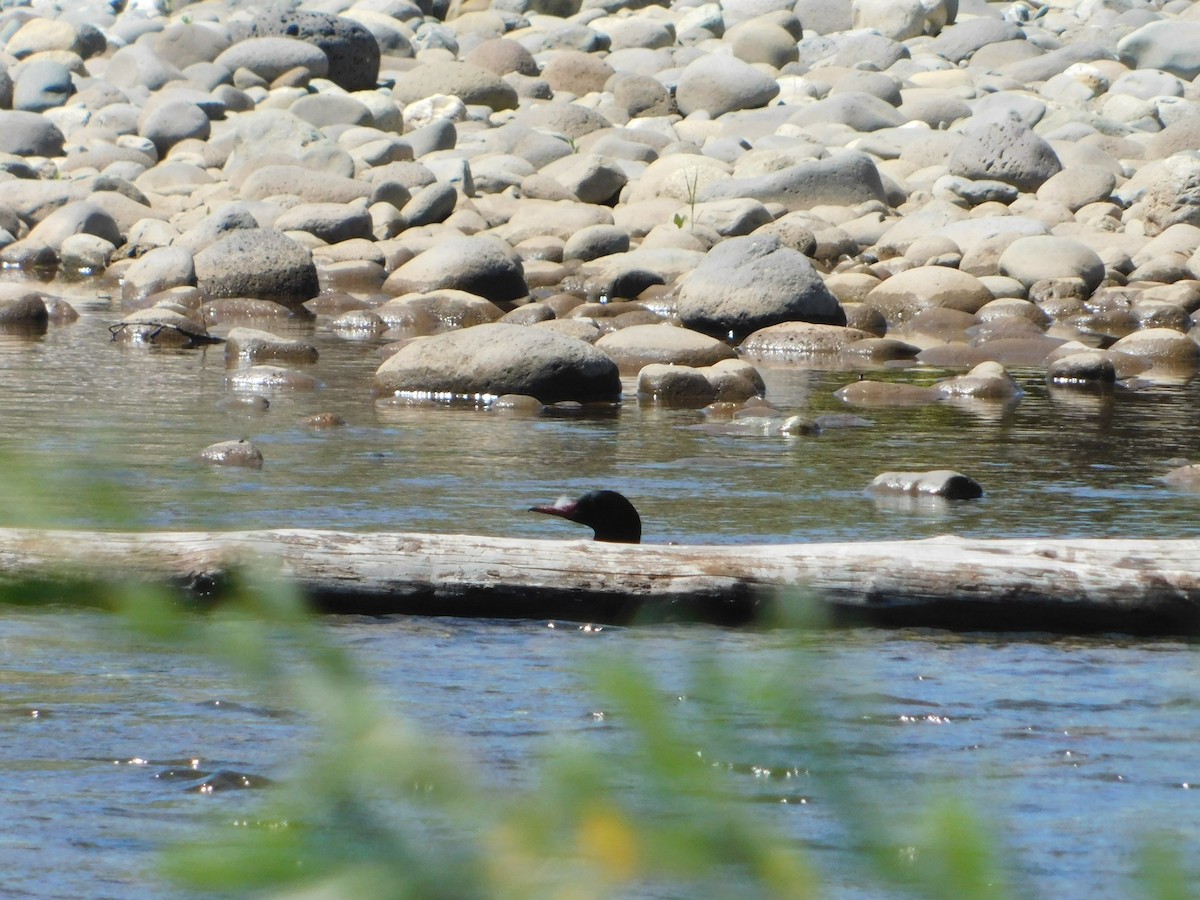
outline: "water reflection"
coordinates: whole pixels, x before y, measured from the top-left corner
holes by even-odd
[[[774,428],[712,427],[700,413],[629,402],[613,408],[551,408],[541,412],[403,404],[373,399],[370,388],[383,340],[344,341],[328,329],[328,319],[274,321],[271,331],[317,345],[321,359],[306,370],[325,386],[313,391],[272,391],[267,407],[230,384],[223,348],[136,350],[109,342],[107,327],[120,313],[108,300],[68,286],[83,317],[34,337],[0,336],[0,381],[7,389],[0,411],[0,446],[67,476],[109,479],[136,489],[139,525],[150,528],[325,527],[544,536],[544,523],[532,522],[523,510],[540,498],[604,487],[622,491],[644,512],[647,540],[719,543],[891,539],[951,532],[974,536],[1049,535],[1192,536],[1200,531],[1190,497],[1161,482],[1165,459],[1196,456],[1200,425],[1193,413],[1200,391],[1194,379],[1093,393],[1047,386],[1040,370],[1013,371],[1025,394],[1018,403],[940,402],[918,407],[851,409],[833,395],[847,381],[847,368],[829,371],[807,365],[763,367],[769,401],[778,411],[821,423],[820,433],[782,436]],[[983,484],[987,503],[913,515],[873,503],[864,489],[881,471],[956,468]],[[266,461],[261,472],[214,472],[185,465],[200,449],[218,441],[243,438],[261,447]],[[96,525],[92,513],[63,497],[48,504],[65,524]],[[949,372],[919,367],[875,376],[927,386]],[[304,423],[320,413],[337,413],[348,425],[318,433]]]

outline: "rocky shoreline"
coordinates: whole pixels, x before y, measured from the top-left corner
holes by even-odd
[[[1055,385],[1104,390],[1193,376],[1200,362],[1200,118],[1200,5],[1152,0],[729,0],[661,5],[588,0],[232,2],[78,2],[65,11],[37,1],[0,12],[0,262],[11,268],[90,275],[119,292],[114,340],[187,346],[223,339],[240,389],[310,385],[320,364],[313,345],[273,335],[270,323],[305,316],[345,338],[378,340],[382,364],[364,391],[408,401],[478,395],[517,405],[621,402],[622,376],[635,377],[642,399],[729,415],[771,416],[756,365],[814,365],[863,373],[838,394],[849,405],[928,403],[951,398],[1015,399],[1021,392],[1005,368],[1041,368]],[[66,303],[20,282],[0,286],[0,325],[43,328],[72,316]],[[906,383],[894,370],[927,366],[966,373],[936,383]]]

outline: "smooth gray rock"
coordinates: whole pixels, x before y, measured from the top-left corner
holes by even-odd
[[[580,200],[586,203],[608,204],[615,199],[628,180],[624,170],[616,163],[594,154],[574,154],[553,162],[541,169],[541,174],[553,178]]]
[[[275,2],[248,22],[235,22],[230,29],[235,42],[249,38],[273,36],[294,38],[311,44],[321,50],[327,59],[327,77],[345,91],[372,90],[377,87],[381,55],[379,43],[364,25],[348,17],[323,12],[295,9],[288,3]]]
[[[1112,352],[1128,354],[1142,359],[1150,363],[1153,367],[1180,370],[1193,370],[1200,362],[1200,347],[1188,336],[1168,328],[1147,328],[1122,337],[1109,348]]]
[[[123,89],[145,88],[151,91],[158,90],[171,81],[184,80],[183,72],[172,63],[156,54],[150,47],[140,44],[132,44],[118,49],[109,60],[104,72],[104,80],[113,86]]]
[[[392,91],[394,98],[403,105],[437,94],[458,96],[465,104],[487,106],[494,110],[515,109],[518,105],[517,93],[513,87],[494,73],[469,63],[449,60],[434,60],[423,64],[405,73],[397,82]]]
[[[436,182],[418,189],[400,209],[403,217],[410,227],[419,227],[443,222],[453,213],[458,201],[458,191],[450,184],[443,182]]]
[[[245,297],[269,300],[288,306],[294,306],[312,298],[319,292],[319,283],[311,252],[296,242],[277,231],[268,229],[244,229],[231,232],[195,255],[197,286],[213,297]]]
[[[184,69],[198,63],[212,63],[232,42],[225,28],[215,23],[196,21],[172,21],[161,31],[154,35],[149,41],[155,53],[162,59],[170,60],[177,68]]]
[[[884,315],[890,329],[900,326],[922,310],[934,307],[946,308],[973,313],[993,299],[992,294],[976,276],[944,266],[930,265],[916,267],[898,273],[880,283],[867,294],[864,302]]]
[[[115,219],[97,204],[86,199],[68,203],[50,213],[33,227],[24,240],[36,244],[42,244],[57,252],[64,239],[75,234],[88,234],[103,238],[116,246],[123,242],[123,236]]]
[[[953,21],[958,9],[958,0],[852,0],[852,26],[857,29],[872,29],[890,38],[901,41],[927,34],[936,34],[948,23]]]
[[[885,202],[887,198],[878,170],[870,157],[855,151],[841,151],[822,159],[804,162],[761,176],[728,179],[701,185],[697,193],[697,200],[704,201],[749,198],[765,203],[777,203],[790,210],[803,210],[822,205],[852,206],[873,200]]]
[[[650,364],[671,364],[695,367],[710,366],[721,360],[736,358],[736,352],[727,344],[709,335],[667,324],[642,324],[619,329],[601,337],[594,345],[609,355],[625,373],[633,374]]]
[[[1005,19],[985,16],[980,16],[957,22],[944,30],[925,45],[924,50],[934,53],[955,64],[961,63],[982,47],[1004,41],[1016,40],[1023,36],[1019,25]]]
[[[940,380],[933,386],[940,397],[947,398],[956,398],[990,400],[1011,400],[1020,397],[1024,392],[1000,363],[988,360],[976,365],[967,373]],[[1043,360],[1046,354],[1042,354]]]
[[[349,153],[311,124],[284,110],[265,108],[238,115],[231,125],[232,135],[224,135],[230,149],[225,171],[235,174],[242,165],[254,160],[269,159],[274,163],[283,162],[285,157],[299,165],[330,175],[345,177],[352,177],[357,169]]]
[[[371,112],[367,106],[352,96],[345,95],[316,93],[304,96],[295,101],[288,109],[292,114],[318,128],[323,128],[334,125],[349,125],[370,126],[374,121]]]
[[[752,21],[762,16],[766,16],[777,12],[790,11],[793,5],[792,0],[724,0],[720,5],[726,29],[731,28],[741,23]]]
[[[1038,281],[1056,278],[1079,278],[1083,280],[1089,291],[1093,291],[1099,286],[1105,275],[1105,267],[1097,254],[1085,244],[1070,238],[1050,235],[1018,238],[999,257],[999,273],[1019,280],[1028,288]]]
[[[171,147],[183,140],[207,140],[211,132],[210,120],[204,110],[195,103],[181,99],[162,102],[147,107],[138,124],[138,133],[152,141],[160,157],[164,156]]]
[[[372,239],[372,218],[364,206],[346,203],[304,203],[290,208],[277,217],[272,227],[280,232],[293,231],[306,232],[329,244],[357,238]]]
[[[31,156],[54,157],[62,154],[64,146],[64,136],[57,126],[50,120],[34,112],[14,110],[0,110],[0,153],[10,154],[18,156]]]
[[[801,321],[845,325],[845,313],[806,256],[784,246],[775,236],[750,236],[728,239],[712,249],[682,283],[677,308],[680,319],[688,327],[721,337],[731,334],[742,337],[767,326],[788,321]]]
[[[873,95],[860,91],[849,91],[842,93],[834,93],[825,99],[803,107],[788,119],[790,123],[801,127],[829,123],[843,124],[859,132],[871,132],[886,128],[900,127],[908,121],[891,103]]]
[[[241,185],[239,192],[245,200],[261,200],[272,196],[291,195],[308,202],[347,203],[368,197],[371,192],[371,186],[365,182],[305,167],[288,165],[266,165],[249,174]]]
[[[566,91],[579,96],[604,90],[607,81],[615,74],[615,70],[601,57],[574,50],[563,50],[550,55],[540,72],[541,77],[547,81],[555,92]]]
[[[824,355],[840,353],[850,346],[870,338],[870,333],[857,328],[828,324],[788,321],[760,329],[748,336],[739,347],[739,353],[746,358],[775,362],[787,362]]]
[[[1084,40],[1068,43],[1059,48],[1031,58],[1010,63],[999,67],[1000,72],[1018,82],[1026,84],[1045,81],[1064,71],[1073,64],[1114,59],[1115,55],[1110,47],[1102,43]]]
[[[43,330],[47,327],[49,320],[49,311],[43,298],[31,292],[22,296],[0,300],[0,327],[14,327]]]
[[[258,222],[247,206],[240,203],[233,203],[222,206],[190,228],[176,239],[174,245],[195,254],[222,237],[235,230],[254,229],[260,227]]]
[[[622,394],[618,366],[605,354],[588,343],[546,329],[500,323],[491,323],[415,340],[406,345],[379,367],[375,375],[375,392],[380,395],[409,392],[470,398],[480,395],[520,394],[535,397],[544,404],[565,401],[594,402],[615,402]]]
[[[24,63],[20,68],[14,87],[12,105],[14,109],[38,113],[64,105],[75,91],[70,69],[61,62],[51,59],[38,59]]]
[[[465,61],[488,70],[499,76],[515,72],[525,76],[538,76],[540,68],[532,53],[519,42],[510,38],[497,37],[485,40],[470,50],[464,57]]]
[[[1116,367],[1109,354],[1102,351],[1083,350],[1056,358],[1047,367],[1046,381],[1056,385],[1081,386],[1110,385],[1116,381]]]
[[[152,295],[176,286],[195,286],[196,274],[192,253],[182,248],[174,247],[161,247],[150,250],[124,270],[121,287],[122,303],[133,304],[147,299]]]
[[[270,362],[294,364],[309,364],[316,363],[319,356],[317,347],[311,343],[297,339],[284,338],[267,331],[244,327],[234,327],[227,334],[225,340],[225,349],[226,359],[231,361],[240,360],[254,365]]]
[[[520,259],[504,241],[493,237],[477,236],[449,238],[439,242],[396,269],[384,283],[383,292],[395,295],[406,293],[423,293],[446,288],[461,290],[499,303],[524,297],[529,293]]]
[[[630,236],[627,230],[613,225],[593,225],[581,229],[570,236],[563,245],[562,252],[563,259],[575,259],[589,261],[619,253],[626,253],[630,248]]]
[[[1200,72],[1200,21],[1183,21],[1172,18],[1149,23],[1125,36],[1116,44],[1119,60],[1131,69],[1159,69],[1191,82]]]
[[[276,36],[251,38],[234,44],[224,51],[215,59],[215,63],[232,72],[242,69],[252,72],[269,84],[284,74],[296,68],[302,68],[308,71],[310,77],[326,77],[329,68],[328,58],[318,47],[305,41],[283,36]]]
[[[718,398],[718,390],[708,378],[697,368],[684,365],[654,364],[645,365],[638,373],[637,390],[639,398],[644,398],[664,407],[698,409],[713,403]]]
[[[675,96],[677,106],[684,115],[701,110],[716,118],[730,111],[763,107],[779,94],[779,86],[777,82],[748,63],[734,57],[714,53],[695,59],[685,67],[679,78]]]

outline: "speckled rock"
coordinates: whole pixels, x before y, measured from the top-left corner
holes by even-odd
[[[298,305],[319,293],[319,283],[311,252],[278,231],[267,229],[239,229],[226,234],[195,255],[197,286],[213,297],[250,297],[270,300],[291,306]]]
[[[213,444],[205,448],[199,453],[198,458],[201,462],[212,465],[259,469],[264,465],[264,458],[259,448],[253,444],[243,439],[226,441]]]
[[[1008,118],[1003,121],[989,123],[969,128],[964,139],[949,156],[948,165],[951,174],[978,180],[985,179],[998,180],[1012,185],[1022,191],[1033,191],[1062,169],[1062,164],[1050,145],[1019,119]]]

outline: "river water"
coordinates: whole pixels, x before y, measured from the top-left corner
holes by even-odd
[[[10,473],[6,522],[153,529],[310,527],[578,537],[571,524],[526,513],[528,505],[597,486],[621,489],[639,504],[647,540],[721,543],[892,539],[927,535],[1169,537],[1200,534],[1195,495],[1169,489],[1158,476],[1200,447],[1199,387],[1187,379],[1101,395],[1048,391],[1035,372],[1015,372],[1028,393],[1015,406],[955,405],[855,412],[867,421],[803,438],[708,429],[699,414],[626,404],[618,411],[533,416],[460,407],[435,409],[377,404],[369,390],[379,342],[344,341],[311,321],[269,326],[278,333],[309,337],[320,347],[319,391],[275,393],[265,414],[229,411],[224,350],[146,351],[109,342],[117,305],[89,285],[60,288],[84,315],[43,335],[0,335],[0,449]],[[565,735],[616,741],[621,729],[598,718],[578,666],[593,654],[627,653],[660,680],[651,687],[666,697],[685,696],[690,662],[715,656],[732,668],[758,672],[799,656],[809,677],[799,684],[866,804],[900,822],[939,795],[959,796],[991,822],[1013,891],[1022,896],[1129,896],[1139,843],[1162,838],[1193,858],[1198,836],[1200,695],[1192,646],[1177,640],[849,629],[808,636],[690,626],[585,630],[564,623],[348,618],[325,619],[322,628],[359,663],[395,713],[459,744],[497,778],[518,780],[547,745]],[[176,893],[154,871],[161,845],[194,840],[213,809],[234,817],[254,808],[263,790],[201,792],[206,773],[228,771],[271,780],[285,778],[311,739],[311,725],[297,710],[281,709],[214,661],[131,638],[124,622],[111,614],[54,605],[0,607],[0,870],[13,897],[157,897]],[[891,896],[860,869],[811,746],[764,730],[760,757],[733,760],[722,774],[764,820],[806,847],[833,896]],[[984,485],[982,502],[901,509],[872,502],[862,489],[881,470],[957,467]],[[831,394],[856,373],[768,369],[768,397],[786,411],[816,416],[849,412]],[[246,437],[260,446],[267,461],[261,471],[201,467],[191,457],[211,442]],[[300,420],[322,410],[341,413],[348,427],[314,433]],[[796,775],[783,783],[760,773],[781,768]],[[941,373],[889,375],[927,382]]]

